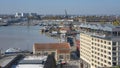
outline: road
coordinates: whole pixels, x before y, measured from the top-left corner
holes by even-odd
[[[80,68],[80,60],[73,60],[64,65],[63,66],[62,68]]]

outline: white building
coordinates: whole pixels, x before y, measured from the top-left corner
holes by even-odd
[[[22,17],[23,15],[23,13],[17,13],[16,12],[15,17]]]
[[[83,61],[84,62],[83,65],[84,67],[82,68],[97,68],[110,67],[120,65],[120,26],[114,26],[110,24],[103,24],[105,25],[99,24],[81,24],[80,42],[80,57]],[[88,64],[85,64],[86,63]]]
[[[32,16],[36,16],[38,14],[34,13],[17,13],[16,12],[15,17],[25,17]]]

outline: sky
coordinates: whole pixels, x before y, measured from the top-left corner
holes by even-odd
[[[67,10],[67,13],[70,14],[88,15],[91,14],[89,15],[93,14],[92,15],[94,14],[99,15],[103,14],[104,16],[104,14],[107,15],[120,15],[120,0],[0,0],[0,14],[15,14],[17,12],[23,13],[21,12],[27,13],[31,13],[46,14],[65,14],[65,10]]]

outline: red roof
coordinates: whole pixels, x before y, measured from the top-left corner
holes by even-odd
[[[58,53],[69,53],[70,51],[70,47],[69,43],[35,43],[34,45],[35,51],[47,50],[51,49],[52,50],[57,50]]]

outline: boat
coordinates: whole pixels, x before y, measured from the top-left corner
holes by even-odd
[[[5,54],[13,54],[20,53],[21,52],[20,48],[8,48],[5,52]]]

